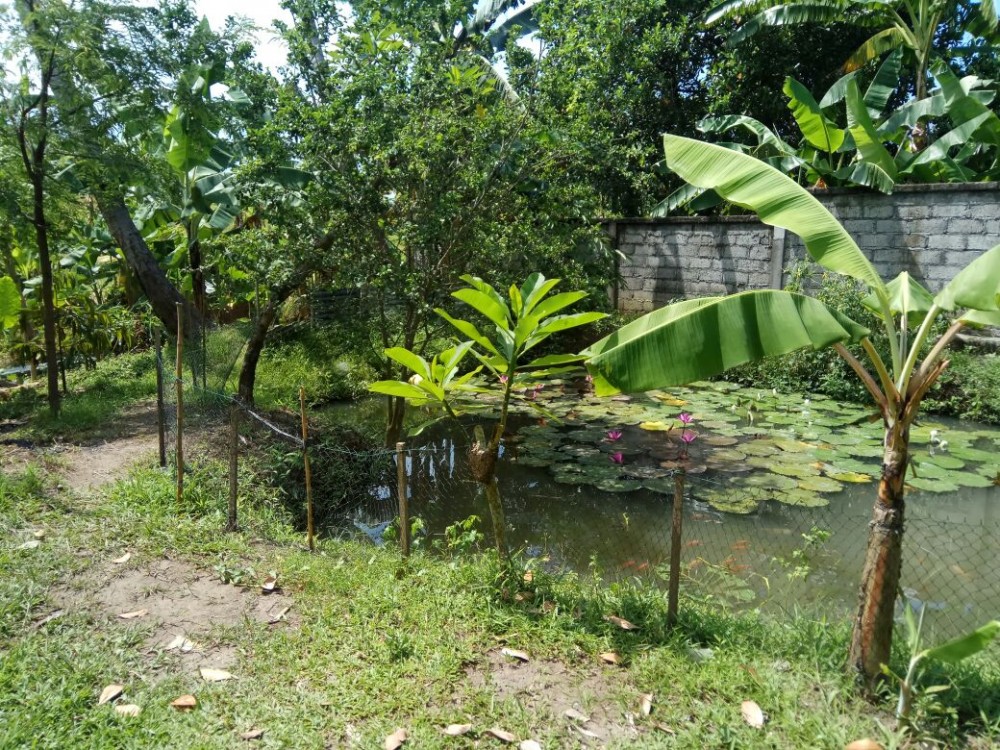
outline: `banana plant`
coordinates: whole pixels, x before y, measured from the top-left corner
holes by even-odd
[[[502,398],[499,417],[489,439],[481,425],[476,425],[469,453],[470,469],[474,479],[484,486],[491,517],[496,547],[502,559],[509,559],[504,510],[496,479],[496,468],[512,399],[519,399],[536,408],[534,386],[543,378],[577,369],[584,360],[584,355],[562,354],[529,357],[529,352],[554,334],[594,322],[607,316],[600,312],[561,313],[567,308],[585,298],[587,293],[578,291],[550,294],[559,283],[560,279],[546,279],[541,273],[532,273],[521,286],[511,285],[506,300],[489,284],[476,276],[464,275],[460,278],[467,285],[451,293],[454,298],[469,306],[485,320],[486,326],[481,329],[476,323],[454,317],[440,307],[434,311],[466,339],[428,360],[404,348],[396,347],[384,350],[386,355],[413,373],[408,381],[378,381],[369,386],[370,391],[394,397],[401,397],[416,405],[438,404],[452,418],[458,419],[470,408],[461,406],[454,399],[462,393],[479,393],[500,387]],[[459,375],[461,362],[470,353],[479,361],[480,367],[464,375]],[[489,388],[471,380],[479,372],[485,372]]]
[[[867,337],[870,331],[814,298],[788,292],[769,290],[685,301],[663,307],[627,325],[584,351],[599,396],[674,386],[716,375],[740,364],[805,348],[833,347],[845,359],[869,391],[885,427],[884,454],[862,576],[859,606],[850,647],[850,664],[871,683],[881,674],[881,665],[889,662],[895,600],[900,578],[904,516],[905,477],[909,461],[909,432],[925,395],[946,368],[945,348],[965,325],[1000,323],[1000,245],[982,254],[934,296],[905,274],[886,284],[843,226],[807,191],[774,168],[750,156],[712,144],[666,134],[664,141],[667,167],[692,185],[717,192],[723,198],[756,212],[763,222],[799,234],[811,258],[828,270],[854,278],[870,290],[870,302],[885,329],[891,350],[886,362]],[[928,341],[936,320],[947,313],[955,321],[935,343]],[[867,366],[844,345],[859,342],[868,360]]]

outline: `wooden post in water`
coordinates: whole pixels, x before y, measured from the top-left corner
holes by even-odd
[[[183,499],[183,481],[184,471],[183,448],[183,319],[183,304],[179,302],[176,304],[177,320],[176,359],[175,368],[175,384],[177,404],[176,421],[176,502],[179,508]]]
[[[308,426],[305,405],[305,394],[304,387],[300,387],[299,393],[300,401],[303,458],[304,462],[307,518],[307,541],[310,552],[315,550],[314,533],[314,516],[311,483],[311,470],[308,449]]]
[[[407,558],[410,553],[410,538],[411,534],[408,505],[405,442],[396,442],[397,470],[397,483],[399,510],[400,540],[402,555]]]
[[[677,623],[680,574],[680,564],[682,541],[682,529],[684,484],[685,472],[681,468],[675,473],[674,478],[675,489],[673,502],[671,532],[670,561],[668,587],[668,606],[667,621],[669,626],[673,627]]]
[[[234,403],[231,407],[230,440],[229,485],[229,502],[228,506],[227,531],[234,532],[238,530],[237,507],[238,485],[238,460],[239,438],[239,406]]]
[[[155,331],[156,373],[157,403],[157,417],[159,460],[160,467],[165,468],[167,464],[165,430],[164,380],[163,373],[162,342],[162,330],[157,324]]]

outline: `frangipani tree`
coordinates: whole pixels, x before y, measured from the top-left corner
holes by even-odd
[[[875,681],[890,655],[895,600],[900,578],[904,521],[904,483],[909,460],[909,431],[925,395],[949,363],[941,355],[964,324],[1000,322],[1000,245],[984,253],[934,296],[905,274],[886,284],[849,234],[812,195],[772,167],[749,156],[718,146],[669,135],[665,139],[666,165],[693,186],[713,190],[731,202],[757,212],[762,222],[798,233],[811,257],[826,269],[857,279],[872,291],[868,301],[884,325],[891,351],[886,362],[868,339],[868,330],[812,297],[772,290],[684,301],[657,310],[621,328],[584,352],[598,395],[639,391],[684,384],[721,373],[744,363],[805,348],[834,347],[864,382],[885,425],[884,456],[861,581],[860,604],[851,641],[850,664],[869,681]],[[935,321],[944,313],[955,313],[955,321],[922,358]],[[866,366],[844,345],[860,342],[869,361]]]

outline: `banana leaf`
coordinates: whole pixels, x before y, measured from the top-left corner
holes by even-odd
[[[817,349],[840,342],[855,342],[870,334],[867,329],[813,298],[783,291],[768,290],[747,292],[731,296],[689,300],[659,309],[627,325],[584,351],[597,395],[608,395],[617,392],[635,392],[685,384],[716,375],[739,365],[809,347]]]

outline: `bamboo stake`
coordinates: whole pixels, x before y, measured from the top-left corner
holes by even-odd
[[[183,499],[183,481],[184,471],[183,448],[183,343],[183,304],[179,302],[176,304],[177,320],[177,331],[175,377],[175,383],[177,403],[176,426],[177,431],[176,442],[176,502],[179,507]]]
[[[670,560],[668,588],[668,607],[667,620],[668,626],[673,626],[677,623],[680,574],[680,563],[682,540],[683,501],[685,472],[681,469],[675,473],[674,478],[675,488],[672,513]]]
[[[157,417],[159,460],[160,467],[165,468],[167,464],[165,426],[164,386],[162,348],[162,329],[156,325],[155,333],[156,371],[157,405]]]
[[[228,508],[227,531],[234,532],[238,530],[237,509],[238,483],[238,458],[239,436],[239,407],[234,404],[231,408],[229,480],[229,503]]]
[[[399,508],[400,538],[401,547],[403,556],[408,557],[410,553],[410,528],[407,489],[407,482],[405,448],[405,442],[396,442],[397,468],[397,483]]]
[[[307,541],[310,552],[315,551],[314,532],[314,517],[311,482],[311,470],[308,449],[308,426],[305,405],[305,395],[304,386],[299,389],[302,432],[302,443],[305,477],[307,512]]]

